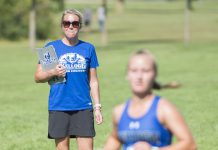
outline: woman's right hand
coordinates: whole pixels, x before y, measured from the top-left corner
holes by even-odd
[[[61,77],[65,77],[66,75],[66,70],[64,66],[60,64],[58,64],[55,68],[51,70],[52,74],[55,76]]]

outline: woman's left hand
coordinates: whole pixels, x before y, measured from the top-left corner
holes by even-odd
[[[133,147],[134,149],[135,150],[151,150],[151,148],[150,144],[146,143],[148,142],[141,141],[136,143],[135,143]]]
[[[100,109],[96,109],[95,111],[94,109],[95,118],[96,122],[98,125],[102,123],[103,121],[103,117]]]

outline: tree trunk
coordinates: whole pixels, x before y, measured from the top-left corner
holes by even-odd
[[[189,43],[190,39],[190,11],[188,7],[188,4],[187,4],[189,0],[186,0],[186,2],[184,14],[184,43],[187,44]]]
[[[117,13],[121,13],[120,14],[124,12],[124,0],[116,0],[116,7]]]
[[[108,13],[107,0],[102,0],[102,6],[104,7],[105,11],[105,16],[106,16],[104,25],[104,29],[101,33],[101,42],[103,46],[106,46],[108,42],[108,35],[107,22],[108,22],[107,15]]]
[[[35,11],[36,5],[36,0],[32,0],[31,9],[30,7],[29,22],[29,40],[30,48],[31,50],[35,50],[36,46],[36,9]]]
[[[107,20],[105,23],[105,29],[102,33],[101,31],[101,40],[102,46],[107,46],[108,42],[108,35],[107,24]]]
[[[193,0],[187,0],[187,7],[190,11],[193,10],[192,1]]]
[[[105,15],[107,16],[108,7],[107,6],[107,0],[102,0],[102,6],[104,7],[105,11]]]
[[[62,12],[65,8],[65,0],[60,0],[59,2],[60,6],[59,7]]]

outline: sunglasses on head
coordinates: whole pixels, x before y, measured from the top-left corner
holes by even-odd
[[[72,21],[74,22],[67,21],[63,21],[62,23],[64,27],[65,28],[69,28],[71,24],[74,28],[79,28],[80,26],[80,22],[78,21]]]

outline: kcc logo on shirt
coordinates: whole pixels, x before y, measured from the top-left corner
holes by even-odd
[[[76,53],[67,53],[65,54],[61,56],[60,56],[59,60],[60,64],[61,64],[65,67],[67,72],[85,72],[86,70],[86,61],[84,57]]]

